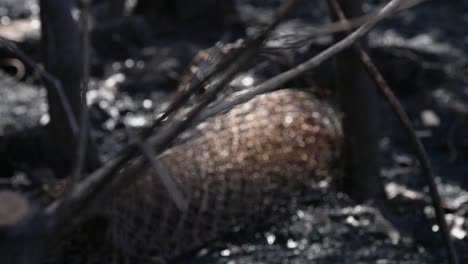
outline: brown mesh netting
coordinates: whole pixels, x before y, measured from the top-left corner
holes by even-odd
[[[307,93],[295,90],[281,90],[257,97],[249,102],[236,107],[227,113],[213,118],[196,128],[200,131],[197,137],[164,152],[160,157],[165,168],[175,181],[189,203],[188,209],[182,212],[177,208],[158,178],[150,168],[144,172],[136,183],[122,191],[113,201],[109,209],[109,233],[110,239],[121,255],[142,260],[148,260],[161,257],[171,258],[201,245],[214,238],[235,228],[251,226],[267,222],[276,216],[286,214],[299,200],[305,186],[328,175],[330,167],[340,148],[341,131],[336,113],[328,106]]]

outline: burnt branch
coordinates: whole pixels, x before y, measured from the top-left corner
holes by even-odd
[[[137,143],[143,154],[150,164],[153,171],[156,175],[161,181],[163,185],[166,189],[172,200],[179,210],[182,212],[186,211],[188,207],[188,202],[184,195],[174,180],[169,174],[164,166],[161,162],[157,157],[156,152],[149,146],[140,141]]]
[[[68,100],[74,120],[81,120],[82,108],[81,77],[82,73],[81,60],[81,48],[79,27],[71,15],[72,0],[66,0],[62,1],[40,0],[40,13],[44,62],[45,68],[59,80],[63,88],[63,96]],[[60,94],[57,94],[54,89],[48,87],[47,97],[49,109],[50,121],[48,125],[50,141],[57,144],[50,144],[53,152],[52,160],[55,172],[59,176],[67,176],[72,170],[73,165],[78,145],[78,127],[75,126],[71,128],[66,125],[68,117],[62,110],[60,106]],[[92,152],[93,146],[89,140],[87,140],[87,159],[86,161],[87,169],[91,170],[100,165],[99,164],[96,150]],[[89,133],[88,129],[85,133]]]
[[[341,21],[337,21],[318,26],[308,26],[297,29],[294,33],[277,36],[273,35],[271,39],[284,41],[286,43],[280,47],[266,47],[263,49],[267,51],[280,49],[280,50],[297,48],[305,45],[313,39],[319,37],[347,31],[360,27],[370,19],[378,14],[380,8],[375,8],[377,9],[363,15],[351,18],[348,18],[348,23],[344,23]],[[428,0],[414,0],[412,1],[408,1],[401,3],[394,13],[404,11]]]
[[[193,125],[196,125],[213,116],[223,112],[227,111],[235,106],[246,102],[258,95],[270,92],[280,88],[287,82],[322,64],[324,62],[349,47],[359,39],[364,36],[379,22],[395,12],[395,11],[399,10],[401,0],[394,0],[390,2],[378,12],[376,16],[371,17],[366,23],[345,38],[305,62],[300,64],[293,68],[265,81],[261,84],[255,87],[243,94],[238,96],[230,101],[221,103],[210,108],[203,110],[200,114],[198,118],[193,121]],[[422,2],[418,0],[414,2]]]
[[[81,90],[80,96],[81,104],[81,113],[80,128],[78,138],[78,144],[76,152],[76,159],[71,177],[68,185],[69,191],[79,180],[83,171],[83,167],[85,163],[87,147],[89,123],[89,114],[87,106],[87,99],[86,97],[88,89],[89,77],[89,64],[90,38],[89,29],[90,3],[86,0],[82,0],[81,3],[80,24],[81,28]]]

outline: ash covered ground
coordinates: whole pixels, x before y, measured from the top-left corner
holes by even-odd
[[[380,104],[382,138],[380,144],[382,171],[393,214],[397,217],[402,236],[398,240],[388,234],[388,229],[378,210],[371,205],[353,203],[345,194],[322,190],[299,208],[294,216],[254,233],[237,232],[213,242],[202,249],[178,260],[182,263],[419,263],[442,263],[446,260],[424,179],[419,169],[417,160],[403,130],[382,98]],[[427,148],[434,167],[442,196],[446,202],[447,218],[461,264],[468,262],[467,224],[468,190],[468,48],[468,5],[460,1],[431,1],[384,21],[369,34],[369,50],[410,116],[418,134]],[[186,66],[199,49],[210,47],[218,39],[234,40],[243,35],[233,29],[230,33],[204,24],[202,29],[184,29],[203,33],[190,35],[163,30],[155,31],[143,18],[130,17],[118,25],[99,29],[101,38],[96,37],[93,51],[91,92],[87,95],[91,105],[93,133],[103,157],[108,158],[118,151],[126,141],[124,125],[136,130],[150,123],[151,118],[165,106]],[[2,56],[0,78],[0,184],[30,190],[39,177],[53,177],[42,152],[47,143],[43,141],[43,125],[48,122],[45,92],[36,75],[29,68],[21,69],[7,52],[0,50]],[[280,27],[279,34],[289,34],[328,21],[325,1],[308,2],[294,18]],[[247,32],[255,30],[258,25],[270,21],[274,10],[281,1],[268,0],[258,1],[238,0],[237,7],[241,18],[247,25]],[[38,9],[36,1],[25,0],[17,1],[1,0],[0,5],[0,20],[4,25],[30,19],[37,19]],[[309,42],[307,51],[287,51],[285,56],[294,63],[304,60],[333,42],[329,36]],[[35,34],[17,40],[18,45],[40,61],[39,42]],[[369,1],[368,10],[383,1]]]

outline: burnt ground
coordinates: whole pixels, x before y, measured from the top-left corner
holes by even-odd
[[[390,200],[390,209],[397,219],[402,232],[402,238],[390,237],[378,211],[371,205],[356,204],[341,193],[320,190],[321,195],[312,197],[290,218],[255,233],[238,232],[214,242],[194,253],[179,259],[181,263],[441,263],[446,260],[423,177],[418,168],[417,160],[403,130],[383,100],[381,100],[381,151],[382,173]],[[461,264],[468,262],[467,212],[468,208],[468,68],[467,39],[468,5],[460,1],[431,1],[385,21],[369,34],[369,50],[376,63],[380,67],[414,123],[417,133],[427,148],[436,173],[440,191],[446,202],[447,218]],[[126,141],[124,126],[136,129],[149,123],[150,118],[167,104],[167,98],[173,92],[184,69],[198,49],[210,47],[217,39],[234,40],[243,35],[236,29],[222,30],[205,25],[203,29],[184,29],[185,33],[160,30],[155,33],[147,22],[140,17],[129,17],[115,25],[99,28],[95,32],[92,65],[92,89],[88,95],[91,106],[93,134],[105,159],[118,151]],[[45,93],[35,74],[28,69],[21,70],[11,56],[0,49],[1,60],[0,87],[0,188],[12,187],[31,191],[32,195],[37,195],[34,186],[41,182],[54,177],[44,153],[47,149],[43,127],[48,121]],[[261,1],[237,0],[240,18],[248,25],[248,32],[271,18],[273,8],[281,1],[267,0]],[[320,1],[311,1],[290,21],[280,28],[280,33],[299,32],[308,26],[317,25],[326,20],[326,6]],[[37,16],[37,1],[27,0],[17,1],[1,0],[0,5],[0,16],[9,18],[12,22]],[[308,44],[310,49],[281,52],[290,63],[301,61],[331,43],[331,38],[323,37]],[[33,36],[18,41],[19,45],[39,61],[39,41]],[[319,83],[325,85],[334,78],[318,70]],[[201,34],[184,34],[190,30],[196,30]],[[381,1],[370,1],[369,8]],[[276,70],[271,70],[261,74],[274,74]]]

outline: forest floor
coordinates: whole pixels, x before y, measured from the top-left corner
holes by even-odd
[[[381,127],[382,135],[380,143],[382,174],[389,199],[390,208],[402,230],[400,239],[388,236],[388,229],[383,226],[379,211],[371,205],[357,204],[341,193],[324,191],[319,197],[313,197],[288,219],[255,233],[238,232],[211,243],[199,251],[180,259],[181,263],[444,263],[446,258],[425,182],[413,150],[397,120],[384,101],[380,99]],[[404,106],[429,153],[437,178],[453,240],[461,263],[468,263],[468,26],[468,5],[462,1],[430,1],[382,22],[368,36],[370,53]],[[101,28],[93,48],[91,90],[88,95],[94,136],[105,159],[118,151],[126,142],[125,127],[137,129],[148,124],[151,117],[165,106],[187,64],[199,49],[210,47],[216,39],[234,40],[238,33],[226,34],[215,29],[203,28],[204,34],[187,36],[182,33],[149,33],[142,29],[152,28],[139,18],[130,17],[118,27]],[[24,69],[0,47],[0,176],[0,188],[11,186],[26,189],[47,177],[54,177],[42,152],[45,147],[43,126],[48,120],[45,93],[36,76],[30,69]],[[34,21],[26,26],[33,32],[37,24],[38,6],[35,0],[0,0],[0,34],[5,34],[9,23],[20,21]],[[289,34],[327,21],[327,10],[324,1],[310,1],[295,17],[279,29],[280,33]],[[237,0],[240,18],[252,28],[271,19],[272,12],[280,1],[270,0],[259,1]],[[322,37],[308,44],[308,49],[281,53],[293,64],[306,59],[317,51],[331,44],[331,37]],[[39,61],[40,47],[37,34],[28,34],[27,38],[17,38],[18,45]],[[320,85],[326,85],[334,76],[321,76]],[[369,1],[368,10],[383,1]]]

